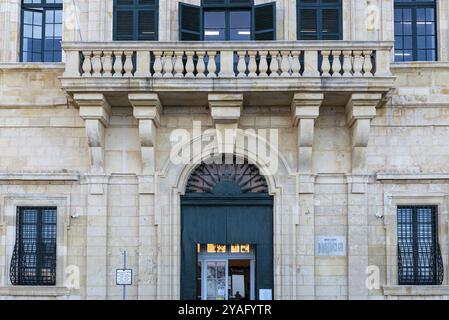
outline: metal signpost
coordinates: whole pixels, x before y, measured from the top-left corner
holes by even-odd
[[[127,252],[125,251],[127,250],[123,251],[123,268],[121,269],[116,269],[116,284],[118,285],[122,285],[123,289],[122,298],[124,300],[126,300],[126,286],[128,285],[132,285],[132,269],[127,269],[126,266]]]

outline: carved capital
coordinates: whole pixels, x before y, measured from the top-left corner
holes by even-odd
[[[312,157],[313,153],[314,131],[315,122],[319,115],[319,110],[325,96],[321,93],[295,93],[291,105],[292,119],[293,125],[297,127],[298,155],[298,172],[303,173],[312,173]]]
[[[220,123],[238,123],[240,118],[243,104],[243,94],[209,94],[208,97],[209,105],[211,112],[211,116],[215,124]]]
[[[362,173],[365,171],[366,153],[366,148],[368,145],[370,133],[371,120],[376,117],[376,108],[382,101],[382,94],[371,94],[355,93],[357,94],[352,94],[346,106],[346,112],[347,122],[352,131],[352,173]]]
[[[162,107],[158,95],[154,93],[132,93],[127,96],[133,108],[133,113],[135,118],[139,120],[139,135],[141,148],[142,168],[142,173],[145,175],[154,175],[155,169],[155,152],[157,129],[160,125],[160,115],[162,111]]]
[[[133,107],[133,113],[135,118],[141,120],[153,120],[158,128],[160,125],[160,115],[162,111],[162,105],[159,99],[158,94],[154,93],[132,93],[128,95],[128,99]]]
[[[80,117],[85,120],[85,128],[89,147],[91,167],[90,168],[90,173],[99,174],[104,174],[104,155],[105,133],[105,127],[108,126],[111,113],[111,107],[102,93],[87,93],[85,94],[74,94],[74,102],[79,106],[80,112]]]
[[[317,119],[319,115],[319,108],[321,107],[324,97],[323,93],[295,93],[292,101],[291,108],[293,125],[297,126],[300,119]]]
[[[73,101],[79,106],[80,112],[80,117],[85,120],[87,119],[94,120],[98,120],[106,127],[108,126],[111,113],[111,108],[108,102],[105,97],[102,93],[85,93],[83,94],[74,94]]]
[[[382,94],[371,94],[355,93],[357,94],[352,94],[345,108],[346,112],[347,122],[351,128],[357,119],[367,119],[372,120],[376,115],[376,107],[381,103],[382,99]]]

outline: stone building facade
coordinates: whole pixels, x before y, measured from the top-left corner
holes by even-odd
[[[435,27],[435,61],[399,61],[394,0],[336,0],[340,5],[341,37],[334,40],[301,40],[299,36],[298,3],[294,0],[257,0],[250,4],[257,20],[257,6],[274,2],[274,41],[180,41],[181,17],[179,0],[157,0],[156,41],[115,41],[114,0],[63,0],[62,62],[23,62],[24,4],[19,0],[0,0],[0,299],[121,299],[122,287],[116,284],[116,269],[122,268],[122,252],[127,251],[127,267],[133,269],[133,282],[127,288],[127,299],[182,299],[182,200],[191,176],[208,156],[206,151],[191,155],[186,163],[173,162],[173,132],[182,129],[190,133],[199,122],[203,130],[232,131],[235,139],[248,137],[247,130],[272,129],[279,136],[274,151],[278,165],[273,172],[248,145],[237,149],[234,143],[216,141],[226,151],[253,163],[264,177],[272,202],[272,274],[268,297],[284,299],[449,299],[449,161],[449,6],[448,0],[435,0],[435,24],[426,19],[423,24]],[[11,280],[17,253],[20,209],[31,207],[56,209],[54,283],[50,285],[28,285]],[[400,210],[409,210],[419,225],[420,208],[433,211],[431,260],[419,265],[420,257],[420,228],[418,224],[409,253],[415,260],[406,264],[401,240],[404,232],[398,221]],[[422,266],[438,274],[436,281],[400,283],[407,265],[415,276]],[[252,298],[261,299],[263,288],[256,283]],[[335,243],[337,250],[325,250],[326,241]],[[201,6],[201,0],[185,0],[181,2]],[[195,138],[183,142],[193,148]]]

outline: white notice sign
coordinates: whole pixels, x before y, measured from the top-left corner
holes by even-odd
[[[132,269],[116,269],[116,284],[119,285],[132,285]]]
[[[317,236],[316,239],[316,256],[326,256],[330,257],[335,256],[346,256],[346,238],[342,236]]]

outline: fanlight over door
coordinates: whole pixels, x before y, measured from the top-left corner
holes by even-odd
[[[208,164],[202,163],[191,175],[188,181],[186,189],[186,194],[202,193],[213,194],[233,194],[262,193],[268,193],[268,188],[266,180],[264,176],[260,174],[259,169],[254,165],[246,162],[242,164],[218,164],[214,163]]]

